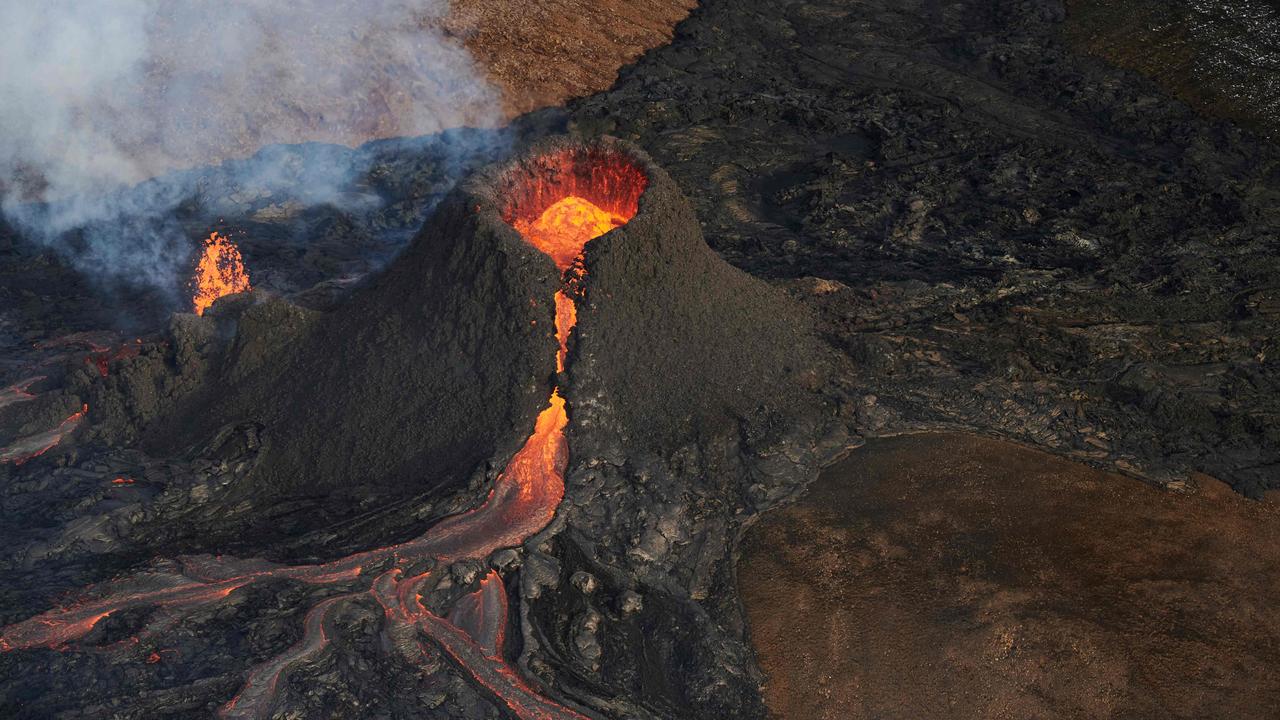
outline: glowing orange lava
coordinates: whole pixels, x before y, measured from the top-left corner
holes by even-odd
[[[556,314],[555,318],[556,334],[559,344],[559,350],[557,354],[557,372],[563,372],[565,368],[565,362],[567,358],[567,343],[569,335],[576,322],[576,307],[572,299],[562,291],[557,291],[554,296]]]
[[[205,246],[193,277],[193,306],[195,314],[200,315],[218,299],[224,296],[250,290],[251,286],[238,248],[227,238],[213,231],[204,242]]]
[[[420,636],[429,638],[496,701],[521,720],[587,720],[583,714],[544,696],[524,680],[503,654],[509,611],[502,577],[490,570],[475,592],[458,600],[447,617],[435,614],[422,602],[432,571],[407,576],[406,569],[427,558],[440,568],[461,560],[482,560],[500,548],[518,546],[550,523],[563,498],[569,451],[565,430],[569,421],[566,402],[556,386],[526,442],[497,477],[487,499],[477,508],[442,519],[417,538],[314,565],[284,566],[262,560],[241,560],[220,556],[180,557],[181,572],[147,572],[103,584],[79,601],[0,628],[0,652],[42,647],[64,651],[112,613],[133,608],[165,609],[165,620],[150,625],[125,645],[141,649],[140,640],[152,643],[159,630],[184,612],[218,602],[239,589],[266,579],[293,580],[315,585],[357,583],[357,589],[319,601],[305,616],[302,639],[251,671],[240,691],[222,706],[217,715],[228,720],[269,717],[276,706],[281,677],[327,648],[339,609],[349,601],[370,595],[383,606],[387,644],[415,663],[431,662]],[[616,153],[590,149],[551,154],[533,159],[537,177],[511,177],[506,188],[512,199],[503,216],[532,245],[550,256],[562,273],[562,288],[554,294],[558,372],[566,368],[569,337],[578,321],[574,300],[583,279],[580,260],[587,242],[631,220],[648,179],[638,167]],[[196,276],[195,311],[200,315],[220,296],[250,289],[238,250],[215,232],[207,241]],[[31,449],[49,448],[81,421],[85,407],[47,437],[32,438]],[[22,401],[25,385],[0,390],[0,402]],[[373,579],[365,571],[394,563]],[[154,663],[165,650],[152,650],[145,662]],[[131,485],[133,478],[117,477],[112,484]]]
[[[84,404],[80,411],[73,413],[58,425],[48,430],[18,439],[8,447],[0,447],[0,464],[9,463],[20,465],[43,454],[59,444],[64,437],[72,432],[80,425],[88,411],[88,405]]]
[[[648,177],[635,162],[609,146],[588,148],[570,148],[532,158],[509,172],[501,181],[507,202],[501,213],[503,220],[517,230],[527,242],[550,256],[562,272],[568,270],[583,253],[586,243],[628,222],[638,211],[640,198],[648,185]]]
[[[582,253],[587,242],[627,222],[628,218],[618,213],[602,209],[588,200],[574,196],[568,196],[551,205],[533,221],[517,219],[513,226],[530,243],[551,257],[559,269],[566,271]]]

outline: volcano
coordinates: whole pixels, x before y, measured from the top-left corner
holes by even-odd
[[[67,219],[36,168],[17,167],[0,228],[0,717],[634,718],[895,717],[1273,717],[1280,706],[1277,505],[1280,482],[1280,175],[1273,141],[1231,121],[1239,102],[1203,117],[1150,82],[1077,50],[1155,62],[1155,83],[1210,35],[1194,34],[1152,50],[1147,27],[1107,21],[1207,9],[1205,33],[1248,31],[1231,48],[1254,47],[1268,25],[1233,1],[941,3],[833,0],[704,1],[673,31],[690,2],[507,4],[466,0],[441,29],[470,46],[522,115],[500,129],[464,128],[350,148],[304,143],[110,192],[106,215]],[[272,95],[247,116],[183,104],[212,121],[289,114],[286,130],[334,120],[328,85]],[[6,104],[62,157],[81,158],[75,133],[50,133],[48,49],[34,40],[29,101]],[[221,241],[200,314],[185,271],[213,230]],[[355,106],[384,117],[378,98],[455,84],[387,82]],[[236,54],[179,42],[200,76]],[[98,109],[150,151],[155,136],[107,102]],[[1229,62],[1189,83],[1258,76],[1257,63]],[[160,63],[131,66],[165,88],[187,87]],[[333,43],[282,43],[281,48],[333,53]],[[74,126],[105,139],[100,122]],[[351,23],[329,24],[347,43]]]
[[[103,413],[99,437],[139,433],[149,455],[204,469],[208,480],[164,499],[129,531],[129,552],[186,554],[88,589],[78,600],[9,626],[0,637],[5,651],[105,649],[90,636],[113,618],[130,616],[132,631],[121,652],[194,615],[279,583],[302,589],[306,612],[300,639],[238,674],[242,686],[219,707],[223,717],[265,717],[301,701],[310,713],[333,714],[335,701],[280,690],[292,673],[341,662],[341,617],[374,611],[383,642],[412,666],[438,667],[441,657],[483,697],[519,717],[580,717],[585,713],[728,711],[758,702],[732,590],[731,553],[744,512],[790,493],[845,442],[824,387],[832,361],[814,334],[813,320],[784,294],[728,266],[706,246],[692,212],[674,182],[638,148],[609,137],[587,142],[564,138],[539,142],[510,162],[481,170],[455,190],[396,263],[330,312],[311,311],[258,292],[218,298],[201,316],[175,320],[171,343],[195,348],[199,380],[153,423]],[[99,401],[108,408],[138,405],[131,383]]]

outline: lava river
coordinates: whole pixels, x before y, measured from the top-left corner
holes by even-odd
[[[110,614],[133,608],[163,608],[164,619],[148,625],[140,634],[155,634],[184,610],[209,605],[250,584],[267,579],[288,579],[316,585],[342,584],[356,589],[318,602],[307,612],[303,638],[279,655],[251,670],[240,692],[221,707],[221,718],[263,718],[273,713],[279,682],[291,667],[324,651],[332,638],[334,617],[345,602],[371,597],[384,608],[384,631],[392,646],[410,662],[422,660],[427,650],[423,637],[433,643],[483,691],[518,718],[584,718],[582,714],[537,694],[505,659],[503,650],[508,612],[504,582],[491,570],[473,594],[461,598],[446,617],[435,614],[422,603],[421,591],[433,580],[433,570],[409,575],[407,569],[428,566],[439,569],[461,560],[483,560],[496,550],[516,546],[549,524],[564,494],[564,474],[568,460],[566,404],[557,387],[537,419],[532,434],[495,481],[487,499],[474,510],[446,518],[415,539],[317,565],[287,566],[262,561],[210,556],[183,556],[180,572],[139,574],[91,588],[92,598],[46,612],[0,630],[0,650],[12,651],[39,647],[66,650]],[[568,337],[577,319],[573,296],[580,280],[582,251],[588,241],[624,223],[635,213],[634,197],[627,215],[601,208],[571,194],[545,208],[536,219],[511,223],[528,242],[552,257],[563,276],[563,287],[554,295],[559,372],[566,366]]]

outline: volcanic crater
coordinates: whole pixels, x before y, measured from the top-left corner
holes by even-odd
[[[1061,709],[1082,697],[1114,715],[1149,706],[1196,718],[1215,700],[1175,674],[1131,686],[1140,702],[1128,706],[1095,682],[1098,663],[1049,665],[1013,636],[1060,638],[1044,617],[933,612],[937,577],[972,588],[969,557],[993,564],[990,524],[1003,522],[1019,559],[1055,539],[1035,511],[1106,525],[1065,561],[1098,565],[1043,585],[1039,560],[986,576],[975,605],[1038,585],[1050,604],[1120,558],[1147,587],[1184,586],[1189,600],[1161,616],[1146,601],[1128,605],[1163,636],[1216,671],[1269,666],[1275,619],[1231,581],[1270,562],[1259,524],[1194,510],[1215,476],[1254,499],[1278,488],[1278,167],[1274,146],[1243,129],[1195,115],[1145,80],[1074,52],[1057,37],[1069,14],[1061,0],[950,3],[826,0],[704,1],[667,45],[647,53],[600,94],[522,116],[502,131],[458,130],[361,146],[270,146],[254,157],[169,178],[160,218],[121,217],[125,232],[161,230],[197,244],[212,231],[238,248],[252,291],[223,297],[197,315],[143,282],[105,283],[0,217],[0,509],[1,715],[41,717],[761,717],[830,689],[865,711],[909,717],[955,683],[981,708],[963,672],[1016,658],[998,683],[1018,707]],[[912,457],[871,464],[876,483],[858,487],[833,470],[792,511],[836,503],[787,554],[774,547],[790,516],[758,525],[739,606],[735,561],[741,535],[763,512],[802,495],[820,467],[864,440],[940,429],[1011,440],[1129,476],[1087,481],[1108,512],[1093,514],[1069,471],[998,481],[1044,459],[974,438],[999,475],[955,485],[956,441],[882,440]],[[902,643],[893,623],[875,629],[871,666],[842,688],[794,669],[794,606],[807,596],[805,635],[866,622],[824,585],[878,553],[886,559],[847,592],[925,579],[914,612],[938,639],[993,640],[994,656],[955,658],[945,642]],[[1146,533],[1126,504],[1156,497],[1171,516],[1203,524],[1193,533]],[[1217,690],[1266,718],[1269,691],[1253,675]],[[1130,663],[1137,651],[1104,622],[1115,667],[1166,667],[1170,656]],[[353,179],[338,198],[311,193],[305,180],[320,169]],[[556,64],[581,59],[528,17],[515,29],[557,49]],[[905,516],[965,537],[932,545],[898,519]],[[1141,533],[1177,561],[1159,567],[1125,533]],[[151,208],[156,183],[125,191],[123,206]],[[1063,667],[1047,694],[1021,671]],[[938,681],[922,684],[892,668],[917,668],[925,657]],[[101,227],[70,230],[70,248],[88,247]],[[1221,568],[1190,578],[1180,553]],[[615,42],[627,39],[583,15],[576,20]],[[1231,497],[1246,521],[1270,513]],[[1245,591],[1273,594],[1266,572]],[[868,498],[886,508],[877,518],[861,511]],[[930,483],[903,472],[924,463]],[[1266,650],[1245,656],[1232,638]]]
[[[714,662],[688,673],[679,658],[745,652],[694,601],[727,576],[736,505],[767,500],[769,477],[787,488],[844,444],[820,387],[832,361],[813,336],[812,317],[783,294],[729,266],[707,248],[687,203],[670,178],[637,147],[614,139],[542,141],[507,163],[479,171],[449,196],[399,259],[329,312],[310,311],[258,291],[225,297],[172,325],[171,343],[194,347],[196,375],[159,419],[142,428],[110,415],[95,428],[100,437],[140,435],[148,455],[189,467],[221,463],[218,480],[167,491],[136,518],[114,553],[184,553],[90,587],[66,604],[7,626],[0,637],[6,652],[42,647],[65,653],[128,653],[243,593],[286,583],[300,598],[302,634],[281,650],[246,666],[239,689],[217,711],[224,717],[270,717],[287,697],[280,685],[296,668],[336,662],[335,617],[380,607],[379,636],[406,662],[437,669],[445,657],[481,695],[519,717],[580,717],[580,712],[650,707],[670,712],[691,699],[712,707],[754,696],[750,684],[724,698],[724,672]],[[689,547],[688,493],[724,522],[722,532]],[[759,477],[755,498],[742,498],[730,478],[745,471]],[[115,387],[117,407],[137,404],[136,383]],[[122,618],[127,638],[104,643],[101,628]],[[722,479],[687,484],[692,474]],[[230,548],[259,560],[221,555]],[[666,672],[656,693],[653,672]]]

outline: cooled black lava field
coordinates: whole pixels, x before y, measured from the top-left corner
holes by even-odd
[[[738,541],[761,514],[799,497],[824,467],[873,438],[944,429],[1008,440],[1178,492],[1204,473],[1254,501],[1280,488],[1280,155],[1272,141],[1193,111],[1148,80],[1068,48],[1062,0],[705,1],[676,27],[674,40],[624,68],[612,90],[518,117],[507,127],[379,141],[354,149],[316,144],[267,147],[252,158],[166,176],[163,215],[119,215],[114,224],[199,240],[215,230],[236,241],[255,288],[194,316],[185,290],[94,274],[0,218],[0,635],[0,716],[19,718],[563,718],[765,718],[769,713],[737,586]],[[621,217],[566,270],[515,229],[566,181]],[[511,485],[530,446],[563,485],[563,501],[540,485]],[[356,177],[338,196],[300,190],[316,173]],[[155,208],[156,180],[125,192],[119,207]],[[61,248],[89,245],[99,227],[73,228]],[[561,296],[571,298],[577,324],[562,325]],[[552,431],[548,414],[560,398],[568,416]],[[147,595],[100,611],[103,601]]]

